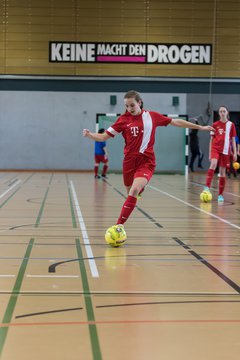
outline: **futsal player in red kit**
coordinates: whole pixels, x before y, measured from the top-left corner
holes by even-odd
[[[128,194],[127,198],[122,207],[119,217],[115,224],[122,226],[126,222],[136,205],[138,194],[142,192],[144,188],[152,177],[156,164],[154,150],[155,134],[157,126],[164,126],[171,125],[182,128],[187,128],[211,131],[215,130],[210,126],[203,126],[191,123],[181,119],[172,119],[153,111],[148,111],[143,109],[143,102],[139,93],[133,90],[126,92],[124,97],[125,113],[120,116],[113,125],[108,128],[103,134],[91,133],[87,128],[82,131],[84,136],[96,141],[104,141],[121,133],[125,140],[123,167],[123,180]]]
[[[232,144],[232,157],[233,161],[237,160],[236,138],[236,129],[234,124],[229,119],[229,113],[228,109],[224,106],[220,106],[218,111],[220,119],[213,124],[214,132],[211,132],[211,136],[209,148],[209,157],[211,162],[206,178],[206,185],[203,191],[209,191],[212,181],[216,167],[219,165],[219,173],[218,200],[219,203],[224,202],[223,192],[225,187],[226,177],[226,169],[230,164],[230,160],[231,146]]]

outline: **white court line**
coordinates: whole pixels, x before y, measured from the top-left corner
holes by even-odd
[[[149,185],[148,186],[148,187],[167,196],[171,197],[171,198],[180,202],[201,212],[211,216],[212,217],[219,220],[220,221],[235,228],[240,230],[240,226],[234,224],[229,221],[226,220],[216,215],[202,209],[187,202],[172,195],[153,186]]]
[[[81,276],[75,275],[35,275],[27,274],[26,277],[31,278],[78,278]]]
[[[83,240],[85,245],[85,249],[87,254],[89,264],[91,272],[93,277],[99,277],[99,275],[98,271],[92,250],[84,221],[80,207],[78,201],[75,189],[72,181],[70,181],[70,184],[76,209],[77,215],[77,216],[82,234]]]
[[[4,192],[0,195],[0,199],[3,197],[17,185],[22,181],[20,180],[17,181],[17,182],[10,187]]]
[[[0,278],[11,278],[15,277],[15,275],[11,275],[5,274],[7,275],[0,275]]]

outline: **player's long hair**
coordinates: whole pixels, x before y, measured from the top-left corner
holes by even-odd
[[[124,96],[124,99],[134,98],[137,102],[141,101],[141,103],[140,107],[142,110],[143,106],[143,101],[140,95],[137,91],[133,90],[128,91]]]

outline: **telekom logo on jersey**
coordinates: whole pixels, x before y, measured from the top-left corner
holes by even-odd
[[[130,128],[131,130],[131,134],[136,137],[137,135],[138,137],[139,132],[139,128],[136,126]]]

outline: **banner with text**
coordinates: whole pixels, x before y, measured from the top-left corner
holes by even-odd
[[[183,64],[210,65],[212,62],[212,45],[208,44],[156,44],[134,43],[94,43],[72,42],[49,42],[49,62],[68,62],[91,63],[128,63],[151,64]]]

